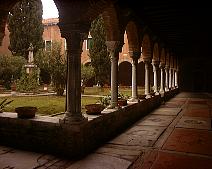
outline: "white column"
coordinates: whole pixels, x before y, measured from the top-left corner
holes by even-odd
[[[176,70],[175,73],[175,87],[178,88],[178,70]]]
[[[152,65],[153,65],[154,80],[154,91],[157,96],[159,94],[158,89],[158,73],[159,65],[159,61],[153,61]]]
[[[169,66],[166,65],[165,68],[165,91],[169,91]]]
[[[150,61],[144,61],[145,65],[145,92],[146,98],[151,98],[150,89],[150,78],[149,67]]]
[[[109,52],[110,52],[111,64],[111,105],[107,107],[110,108],[117,108],[118,106],[118,66],[119,50],[119,46],[120,42],[118,41],[106,41],[106,45]]]
[[[130,100],[132,102],[138,102],[138,96],[137,81],[137,70],[138,60],[140,56],[141,53],[139,52],[133,51],[129,51],[129,55],[132,59],[132,96]]]
[[[175,71],[176,71],[173,67],[172,72],[172,88],[175,89]]]
[[[173,89],[172,88],[172,68],[170,66],[169,71],[169,90]]]
[[[160,65],[161,78],[160,81],[160,94],[162,94],[163,95],[165,91],[164,90],[164,66],[165,65],[161,64]]]

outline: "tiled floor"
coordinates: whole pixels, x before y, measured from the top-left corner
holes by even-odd
[[[129,168],[132,169],[196,169],[212,169],[212,132],[211,123],[212,119],[211,112],[211,104],[212,98],[206,96],[210,96],[212,95],[185,93],[179,93],[176,98],[170,99],[176,101],[183,98],[187,100],[183,106],[182,111],[178,115],[174,124],[170,125],[166,128],[167,134],[163,134],[167,136],[162,142],[161,146],[154,148],[154,146],[148,151],[143,155],[138,158]]]

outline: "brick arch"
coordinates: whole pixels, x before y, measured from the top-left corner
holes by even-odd
[[[161,51],[160,60],[161,64],[164,64],[165,66],[166,57],[165,48],[162,48]]]
[[[150,36],[148,34],[144,34],[142,41],[142,55],[144,59],[145,61],[145,59],[150,60],[152,58],[152,54],[151,43]]]
[[[157,42],[154,43],[153,54],[153,61],[159,61],[160,57],[159,59],[159,47]]]
[[[128,39],[129,51],[140,51],[138,32],[137,26],[136,25],[133,21],[129,21],[126,27],[127,39]]]
[[[104,24],[106,31],[106,40],[109,41],[120,41],[120,34],[119,23],[117,13],[117,11],[114,5],[112,4],[110,4],[104,11],[102,14],[104,22]]]
[[[119,65],[124,62],[129,62],[131,65],[131,58],[130,57],[126,57],[122,59],[119,59],[118,65],[119,63]]]
[[[21,0],[11,0],[9,1],[5,1],[2,3],[0,5],[1,12],[0,17],[1,18],[0,21],[0,46],[4,37],[5,28],[8,16],[9,11],[11,10],[16,3],[20,1]]]
[[[132,79],[131,76],[131,63],[127,61],[124,61],[119,64],[119,70],[118,72],[119,76],[118,74],[119,81],[119,85],[122,86],[131,86],[131,82],[132,84],[131,79]]]
[[[166,51],[165,60],[165,64],[166,66],[170,66],[170,54],[169,50]]]

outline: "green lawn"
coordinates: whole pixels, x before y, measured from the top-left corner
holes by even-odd
[[[106,88],[92,87],[85,87],[84,94],[87,95],[106,95],[110,94],[110,88]],[[130,87],[119,87],[119,93],[121,93],[125,95],[131,96],[132,90]],[[144,88],[140,87],[138,89],[138,94],[144,94]]]
[[[14,111],[16,107],[25,106],[35,106],[39,109],[37,113],[41,115],[51,115],[57,113],[64,112],[65,110],[65,96],[60,96],[62,97],[56,96],[19,96],[13,97],[15,96],[11,97],[0,97],[0,103],[3,99],[8,98],[8,102],[10,100],[14,100],[13,102],[6,107],[3,111],[8,112],[14,112]],[[87,87],[86,87],[85,90],[84,94],[87,95],[101,95],[101,96],[110,94],[110,88]],[[84,107],[87,104],[95,103],[99,101],[99,97],[97,97],[83,96],[81,100],[82,108],[82,112],[86,111]],[[128,96],[131,96],[131,88],[126,88],[120,87],[118,92]],[[142,88],[138,88],[138,92],[139,94],[143,94],[144,93],[144,89]]]
[[[8,98],[8,102],[10,100],[15,100],[5,108],[4,109],[5,112],[14,112],[15,108],[15,107],[24,106],[35,106],[38,108],[38,112],[37,113],[41,115],[49,115],[57,113],[64,112],[65,108],[65,96],[60,97],[56,96],[35,96],[31,97],[27,96],[22,96],[24,97],[1,97],[0,99],[0,103],[3,99]],[[99,99],[100,98],[92,97],[82,97],[82,112],[85,112],[84,105],[92,103],[96,103]]]

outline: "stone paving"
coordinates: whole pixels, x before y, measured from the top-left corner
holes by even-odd
[[[54,156],[47,154],[42,154],[20,150],[4,146],[0,146],[0,169],[151,169],[212,169],[212,141],[211,118],[212,102],[209,94],[180,93],[175,98],[171,99],[154,111],[137,122],[121,134],[108,142],[93,152],[82,159],[77,161],[73,161],[59,157]]]
[[[211,125],[212,118],[211,114],[212,110],[211,101],[212,101],[211,94],[191,93],[180,93],[174,98],[170,100],[170,102],[175,101],[181,100],[186,98],[184,105],[181,105],[182,110],[169,126],[168,126],[163,134],[151,148],[143,155],[137,158],[134,163],[132,163],[129,169],[190,169],[211,169],[212,167],[212,123]],[[156,111],[158,115],[158,108]]]

